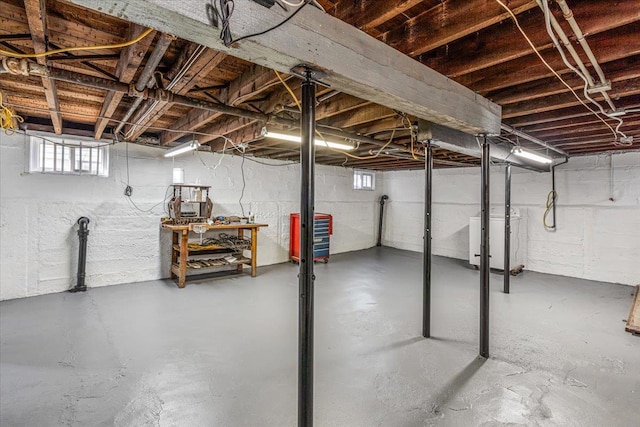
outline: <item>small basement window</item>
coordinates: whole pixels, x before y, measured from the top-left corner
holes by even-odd
[[[29,173],[50,173],[59,174],[90,175],[107,177],[109,173],[109,154],[108,145],[103,142],[87,141],[73,139],[30,136],[30,150]]]
[[[370,171],[355,170],[354,173],[353,188],[356,190],[375,190],[375,173]]]

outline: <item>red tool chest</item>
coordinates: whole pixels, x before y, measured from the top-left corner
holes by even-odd
[[[330,237],[332,234],[332,214],[316,213],[314,217],[314,240],[313,249],[314,261],[323,261],[327,264],[330,254]],[[290,216],[290,244],[289,255],[291,260],[297,263],[300,259],[300,214],[293,212]]]

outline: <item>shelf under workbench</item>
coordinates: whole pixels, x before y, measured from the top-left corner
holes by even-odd
[[[208,266],[203,265],[199,268],[189,267],[189,255],[200,255],[230,253],[239,253],[239,249],[216,245],[201,245],[189,242],[190,233],[197,234],[192,231],[194,224],[188,225],[165,224],[161,226],[172,232],[172,253],[171,276],[176,280],[179,287],[184,289],[187,276],[187,272],[202,271],[202,274],[227,270],[231,267],[236,267],[237,271],[241,272],[244,265],[249,265],[251,269],[251,276],[255,277],[257,273],[257,233],[260,228],[269,226],[265,224],[226,224],[222,225],[196,224],[205,227],[206,231],[223,231],[236,230],[238,238],[243,239],[245,230],[251,232],[251,244],[249,249],[251,253],[250,258],[241,257],[232,263]],[[205,260],[203,261],[190,261],[201,263],[211,262],[215,260]]]

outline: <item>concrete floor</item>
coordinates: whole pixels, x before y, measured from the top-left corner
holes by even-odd
[[[640,339],[624,331],[624,321],[630,307],[632,287],[526,272],[513,279],[511,296],[500,293],[502,276],[492,273],[491,359],[477,359],[479,274],[460,261],[435,257],[433,277],[433,339],[421,339],[421,254],[383,248],[333,256],[329,264],[316,265],[316,385],[315,418],[317,426],[492,426],[497,425],[640,426]],[[245,275],[190,283],[181,291],[169,280],[93,289],[83,294],[57,294],[0,303],[0,425],[5,426],[292,426],[296,424],[297,302],[297,266],[287,264],[261,268],[257,280]]]

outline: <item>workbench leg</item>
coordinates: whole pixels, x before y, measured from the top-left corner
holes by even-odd
[[[251,233],[251,276],[256,278],[257,272],[257,237],[258,233],[256,228],[252,228]]]
[[[238,228],[237,233],[237,235],[239,239],[243,239],[244,237],[244,230],[240,228]],[[241,263],[239,263],[237,267],[237,271],[240,272],[242,272],[243,268],[243,264]],[[244,256],[243,254],[242,256]]]
[[[180,243],[180,259],[179,268],[180,274],[178,280],[178,284],[179,288],[184,288],[185,286],[188,252],[188,230],[183,230],[182,233]]]
[[[171,256],[171,278],[175,280],[178,276],[173,272],[173,265],[178,263],[178,251],[174,248],[178,247],[179,243],[178,233],[174,231],[171,231],[172,235]]]

